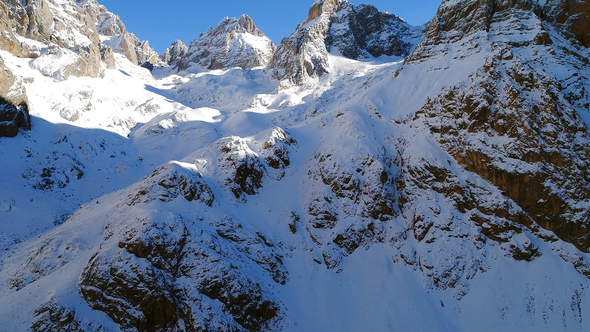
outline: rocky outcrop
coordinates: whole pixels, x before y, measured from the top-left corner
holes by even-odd
[[[540,226],[554,232],[560,238],[575,245],[583,251],[590,251],[590,234],[587,205],[579,202],[590,202],[590,186],[587,165],[590,160],[590,140],[587,128],[571,105],[564,103],[558,85],[542,77],[515,59],[503,61],[493,60],[479,73],[480,77],[494,77],[495,80],[472,78],[472,88],[465,90],[455,87],[428,103],[419,114],[423,112],[432,132],[439,136],[438,140],[466,169],[478,174],[503,190],[506,196],[515,201]],[[539,98],[533,101],[526,96],[533,92],[540,94]],[[494,144],[494,137],[502,137],[504,141],[499,147]],[[474,137],[484,135],[490,139],[487,144]],[[436,113],[437,121],[427,120]],[[502,95],[511,96],[508,100],[503,100]],[[524,223],[528,225],[530,221],[524,219]]]
[[[100,5],[93,0],[80,2],[80,4],[85,10],[88,16],[94,20],[98,32],[103,36],[110,37],[103,43],[111,47],[114,51],[125,55],[133,64],[142,64],[146,62],[153,64],[159,64],[158,55],[149,45],[148,41],[140,41],[134,34],[127,31],[125,25],[122,21],[119,16],[108,11],[104,6]]]
[[[358,59],[383,56],[381,55],[404,57],[410,53],[423,36],[423,27],[413,27],[397,16],[386,12],[379,12],[374,6],[368,5],[355,6],[347,2],[343,2],[340,10],[330,17],[330,29],[326,38],[326,44],[330,52],[338,51],[342,55],[351,59]]]
[[[580,74],[587,65],[583,49],[573,45],[583,45],[584,37],[572,32],[577,23],[577,14],[569,21],[558,20],[560,13],[574,9],[561,2],[500,1],[474,1],[464,2],[446,1],[441,6],[436,16],[429,25],[424,40],[406,60],[406,65],[415,65],[432,61],[442,57],[465,57],[487,51],[483,65],[462,82],[445,89],[437,96],[432,96],[416,115],[416,119],[423,121],[443,148],[468,170],[481,176],[502,190],[504,195],[518,204],[526,214],[525,218],[515,218],[515,222],[532,228],[540,226],[585,252],[590,251],[590,223],[587,206],[590,201],[590,182],[587,166],[590,161],[588,127],[579,111],[588,108],[588,95],[583,87],[588,84],[588,77]],[[571,77],[566,78],[556,72],[567,72],[575,68]],[[465,51],[465,45],[478,46]],[[533,56],[527,53],[531,49],[537,49]]]
[[[182,57],[178,63],[179,70],[184,70],[194,65],[198,65],[203,68],[210,69],[221,69],[235,67],[239,67],[243,69],[249,69],[260,66],[266,66],[270,60],[276,47],[269,38],[264,35],[256,26],[251,18],[246,15],[242,15],[239,19],[233,18],[225,18],[220,23],[192,42],[188,50]]]
[[[92,20],[85,17],[85,10],[72,1],[66,3],[68,11],[60,10],[61,5],[53,1],[41,0],[26,2],[18,0],[11,0],[0,5],[0,20],[6,33],[0,39],[0,48],[20,57],[37,57],[41,55],[39,47],[34,43],[24,42],[16,37],[24,37],[48,45],[53,45],[64,52],[71,49],[77,56],[76,61],[71,61],[63,78],[67,78],[70,74],[76,76],[86,76],[97,77],[100,71],[100,38]]]
[[[323,75],[329,71],[328,52],[325,42],[330,26],[330,18],[332,14],[340,10],[340,6],[341,0],[323,0],[314,2],[309,11],[308,19],[298,25],[295,31],[288,38],[284,38],[274,54],[272,59],[268,66],[272,73],[272,76],[276,79],[296,84],[301,84],[309,78]]]
[[[181,40],[177,40],[171,44],[171,47],[166,50],[160,57],[163,62],[171,67],[176,67],[181,59],[188,51],[188,48]]]
[[[282,285],[287,281],[288,275],[274,244],[258,232],[226,216],[205,218],[192,214],[214,203],[214,194],[193,164],[173,162],[160,167],[150,176],[122,192],[118,200],[116,216],[107,221],[106,230],[100,248],[90,260],[81,275],[79,285],[80,294],[92,308],[104,312],[123,328],[142,331],[182,329],[188,331],[220,330],[231,331],[263,331],[280,316],[281,307],[260,280],[267,278]],[[191,213],[173,213],[156,207],[162,204],[186,204],[191,204]],[[251,274],[252,266],[257,266],[267,273],[268,277]]]
[[[31,130],[31,121],[27,104],[14,105],[0,96],[0,137],[13,137],[17,136],[19,129],[27,130]]]
[[[269,66],[274,78],[298,84],[311,77],[318,77],[330,71],[330,65],[328,59],[328,53],[338,53],[350,59],[361,59],[385,55],[390,56],[405,56],[409,54],[420,40],[423,34],[423,28],[411,26],[397,16],[384,12],[379,12],[374,6],[366,5],[355,6],[345,0],[323,0],[314,2],[310,9],[308,19],[298,25],[295,32],[289,37],[284,39],[279,46]]]
[[[102,44],[101,45],[101,50],[100,48],[101,56],[101,61],[105,64],[107,69],[115,69],[116,67],[116,63],[115,61],[113,49],[109,46]]]
[[[262,233],[228,216],[210,214],[219,203],[210,184],[226,190],[230,196],[244,201],[246,195],[255,195],[261,187],[263,177],[281,179],[290,162],[290,151],[296,143],[287,132],[278,127],[258,135],[252,147],[259,153],[250,150],[245,139],[231,138],[219,140],[210,148],[195,152],[194,163],[170,162],[158,168],[149,176],[121,192],[112,207],[117,211],[107,222],[104,237],[99,249],[90,260],[82,273],[78,287],[81,295],[92,308],[104,312],[123,328],[143,331],[180,329],[191,331],[215,330],[234,331],[256,331],[267,330],[283,315],[281,305],[274,298],[263,280],[285,285],[289,277],[276,245]],[[178,205],[187,204],[189,213],[174,213],[160,207],[167,204]],[[14,280],[25,280],[28,273],[23,273]],[[250,273],[254,269],[261,269],[263,275]]]
[[[157,200],[164,202],[169,202],[179,197],[183,197],[188,201],[199,201],[208,206],[212,205],[215,197],[212,190],[202,178],[201,174],[190,169],[187,169],[180,164],[171,162],[164,165],[155,170],[144,182],[144,184],[135,189],[135,193],[128,199],[128,204],[133,205],[141,203],[148,203]]]
[[[590,35],[588,25],[588,18],[590,18],[590,6],[588,2],[578,1],[535,1],[481,0],[459,1],[449,0],[442,3],[437,13],[427,26],[425,37],[414,52],[406,59],[407,64],[424,58],[444,54],[445,46],[460,40],[464,43],[469,40],[472,49],[476,49],[477,42],[475,36],[482,36],[485,41],[500,41],[507,38],[496,38],[500,35],[527,34],[526,38],[512,41],[513,46],[538,45],[550,45],[552,41],[548,31],[549,25],[559,31],[566,37],[586,47],[590,45]],[[501,22],[509,24],[519,20],[525,21],[529,18],[537,21],[537,26],[525,23],[502,28],[503,32],[499,32]]]
[[[135,64],[142,64],[147,62],[154,65],[161,63],[158,55],[149,45],[149,41],[141,41],[132,33],[127,32],[123,28],[123,33],[111,36],[103,43],[112,48],[114,52],[120,53],[126,56],[129,61]],[[108,32],[119,31],[119,26],[117,29],[107,30]]]
[[[285,174],[284,170],[290,165],[290,153],[295,147],[297,143],[287,132],[280,128],[275,128],[258,134],[256,142],[251,143],[246,139],[239,137],[229,137],[218,140],[209,148],[210,153],[214,153],[217,157],[204,165],[209,176],[220,179],[219,185],[226,188],[238,201],[245,201],[248,195],[256,195],[266,179],[280,180]]]
[[[99,33],[105,36],[116,36],[125,34],[127,31],[125,26],[123,22],[118,15],[108,12],[104,6],[92,7],[88,6],[87,11],[95,17],[97,22],[98,22],[97,29]]]
[[[123,23],[119,17],[107,11],[105,7],[98,4],[95,0],[83,1],[70,0],[63,2],[51,0],[37,0],[31,1],[12,0],[0,3],[0,26],[4,32],[0,37],[0,48],[20,57],[31,58],[45,57],[32,65],[45,74],[59,80],[66,79],[70,76],[83,76],[98,77],[104,68],[114,69],[115,65],[112,51],[121,52],[136,64],[150,62],[154,64],[158,62],[157,53],[150,48],[148,42],[141,42],[132,34],[127,32]],[[64,68],[55,68],[56,59],[67,58],[60,63],[67,63]],[[102,45],[100,35],[111,37]],[[46,53],[39,43],[47,45]]]
[[[64,15],[65,11],[57,9],[62,5],[50,0],[36,0],[32,1],[12,0],[2,2],[0,6],[1,21],[5,31],[9,31],[24,37],[47,44],[55,44],[61,47],[74,47],[75,45],[86,46],[101,43],[93,21],[84,18],[85,10],[72,0],[65,3],[69,13]]]
[[[80,321],[84,320],[76,313],[75,309],[65,307],[60,305],[58,299],[52,298],[51,300],[43,304],[35,310],[33,320],[30,329],[34,332],[57,331],[84,332],[89,332],[91,331],[104,332],[108,331],[102,326],[94,326],[90,324],[85,324]]]
[[[5,65],[4,61],[0,56],[0,96],[4,96],[9,92],[10,88],[14,85],[15,81],[14,75],[13,75],[11,71],[6,68]]]
[[[564,33],[568,39],[576,41],[585,47],[590,47],[590,3],[586,1],[566,0],[567,1],[552,0],[544,2],[540,2],[533,7],[537,15],[543,19],[559,26],[563,29]]]
[[[189,331],[207,330],[216,326],[224,326],[226,330],[237,331],[243,328],[250,330],[260,330],[263,325],[277,316],[279,307],[258,284],[238,268],[246,263],[229,263],[228,256],[241,257],[241,253],[225,243],[221,235],[200,233],[197,237],[188,225],[189,221],[180,216],[163,212],[124,224],[113,220],[109,225],[109,229],[116,229],[122,236],[107,232],[101,250],[92,258],[82,274],[79,287],[82,295],[92,308],[103,311],[124,328],[133,328],[139,331],[164,330],[184,327]],[[206,320],[199,319],[204,315],[211,317]]]
[[[40,55],[40,51],[38,47],[20,42],[17,38],[18,33],[26,33],[27,28],[24,24],[28,25],[29,17],[24,7],[17,1],[0,2],[0,26],[1,30],[7,32],[0,35],[0,48],[13,54],[19,57],[33,58]]]

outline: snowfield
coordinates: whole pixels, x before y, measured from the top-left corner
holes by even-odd
[[[69,54],[57,55],[41,43],[37,59],[24,59],[0,50],[5,67],[16,76],[16,86],[26,92],[33,128],[0,142],[0,330],[5,331],[354,331],[587,331],[590,314],[590,255],[582,250],[583,236],[566,241],[538,218],[492,175],[513,174],[529,180],[541,175],[547,207],[559,198],[570,221],[588,226],[587,162],[590,138],[589,87],[588,49],[576,46],[530,13],[513,9],[510,17],[492,22],[488,35],[478,32],[454,38],[443,46],[423,41],[409,57],[347,59],[334,49],[325,60],[328,72],[295,85],[277,81],[268,67],[207,70],[197,64],[181,72],[169,67],[157,67],[151,72],[115,53],[116,69],[101,68],[99,77],[63,77],[64,69],[72,63]],[[533,154],[538,150],[562,155],[564,160],[557,166]],[[547,30],[554,46],[526,44]],[[510,33],[518,23],[526,27],[522,33]],[[531,134],[540,141],[522,141]],[[447,0],[442,9],[458,5]]]

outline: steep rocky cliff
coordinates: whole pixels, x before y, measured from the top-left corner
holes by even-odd
[[[171,67],[177,67],[178,63],[187,52],[189,48],[181,40],[177,40],[171,44],[171,45],[160,57],[163,62]]]
[[[382,55],[403,57],[409,54],[422,37],[424,27],[414,27],[408,24],[397,16],[384,12],[379,12],[374,6],[368,5],[355,6],[345,0],[323,0],[312,3],[307,20],[299,24],[292,35],[282,40],[269,66],[274,77],[279,80],[284,80],[298,84],[304,82],[307,78],[320,76],[328,72],[330,68],[328,57],[329,52],[338,53],[350,59],[359,59],[382,56]]]
[[[142,64],[146,62],[153,64],[157,64],[159,59],[157,54],[149,45],[149,41],[140,41],[134,34],[127,31],[125,26],[121,19],[116,15],[108,11],[104,6],[100,5],[94,1],[78,1],[83,7],[87,14],[94,19],[97,30],[102,37],[101,39],[104,45],[111,47],[114,51],[123,54],[134,64]]]
[[[87,1],[69,0],[65,1],[39,0],[29,1],[11,0],[0,3],[0,26],[4,32],[0,37],[0,49],[5,50],[19,57],[36,59],[31,65],[44,68],[45,74],[61,80],[66,79],[70,76],[83,76],[96,77],[103,72],[104,68],[114,69],[113,49],[123,54],[133,63],[141,63],[147,61],[155,63],[158,57],[146,42],[141,42],[132,34],[127,32],[123,23],[117,16],[107,11],[105,7],[92,0]],[[45,63],[68,63],[53,69]]]
[[[342,2],[340,10],[330,17],[330,28],[325,41],[329,52],[337,51],[344,56],[351,59],[360,59],[373,57],[388,56],[405,57],[410,53],[423,36],[423,27],[413,27],[397,16],[386,12],[380,12],[373,5],[353,5],[348,2]]]
[[[497,186],[511,199],[521,206],[535,223],[586,252],[590,250],[590,221],[589,217],[590,187],[587,165],[590,158],[588,124],[584,119],[588,110],[587,73],[587,47],[583,45],[584,37],[572,32],[577,23],[575,17],[587,15],[581,12],[568,21],[560,23],[560,17],[569,5],[559,2],[542,4],[526,1],[483,1],[461,2],[445,1],[428,27],[425,38],[412,55],[405,60],[408,65],[422,62],[427,63],[441,57],[458,57],[468,47],[471,58],[479,58],[479,65],[464,81],[450,84],[437,96],[430,97],[416,117],[422,118],[438,141],[457,161]],[[517,222],[527,225],[532,221],[524,219]]]
[[[209,30],[191,43],[190,47],[178,62],[179,70],[184,70],[195,64],[207,69],[221,69],[235,67],[246,69],[267,65],[276,47],[256,26],[251,18],[246,15],[242,15],[239,19],[233,18],[225,18],[217,25]]]
[[[189,51],[176,41],[162,59],[170,64],[187,59],[184,70],[161,69],[158,81],[145,70],[114,54],[118,70],[106,71],[105,78],[86,78],[56,82],[24,60],[2,51],[0,78],[5,77],[9,94],[25,90],[29,107],[40,127],[11,139],[0,138],[0,157],[6,161],[0,181],[0,321],[7,330],[144,331],[503,331],[585,331],[590,314],[590,75],[586,3],[571,1],[446,0],[426,27],[411,27],[393,15],[343,1],[314,1],[307,20],[283,41],[266,69],[252,46],[268,51],[272,47],[247,17],[227,19],[192,43]],[[109,22],[99,25],[100,34],[124,35],[124,26],[112,15]],[[56,46],[46,50],[57,57],[64,50]]]

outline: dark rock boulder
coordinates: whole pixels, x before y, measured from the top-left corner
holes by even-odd
[[[0,137],[13,137],[17,136],[19,129],[30,130],[31,128],[31,122],[28,107],[26,103],[17,106],[8,101],[0,96]]]

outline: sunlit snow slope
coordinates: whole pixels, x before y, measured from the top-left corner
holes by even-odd
[[[590,238],[588,234],[590,202],[589,49],[575,33],[576,21],[551,20],[561,8],[551,1],[444,1],[436,17],[425,28],[424,38],[408,55],[354,60],[343,57],[339,51],[310,53],[336,30],[345,36],[345,25],[334,20],[357,13],[346,1],[320,0],[313,2],[309,17],[280,47],[268,68],[207,70],[199,65],[177,72],[177,68],[157,67],[151,72],[114,53],[115,69],[102,68],[102,77],[55,77],[61,62],[41,61],[50,48],[39,44],[42,56],[35,60],[0,51],[2,61],[26,96],[33,127],[13,138],[0,138],[0,331],[568,331],[586,331],[590,317]],[[321,63],[322,69],[277,81],[276,73],[308,66]],[[302,51],[289,53],[288,43],[300,44]],[[424,30],[412,28],[412,38]]]

